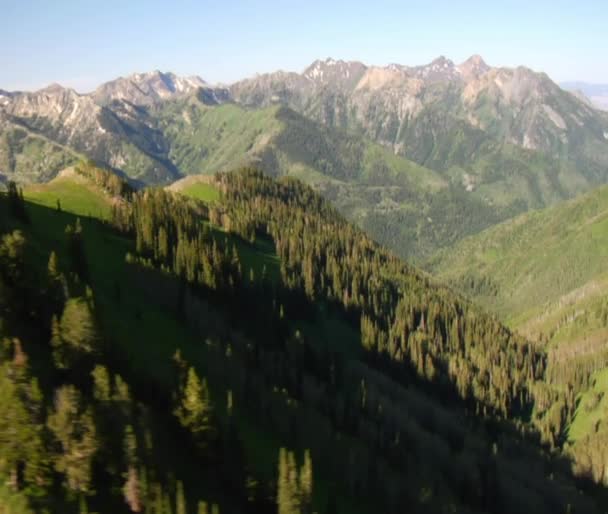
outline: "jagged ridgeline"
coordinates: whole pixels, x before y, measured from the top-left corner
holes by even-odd
[[[90,166],[43,190],[21,194],[15,186],[0,198],[0,309],[2,338],[0,408],[11,415],[0,418],[0,503],[10,512],[151,512],[155,513],[260,512],[276,513],[433,512],[602,512],[605,492],[586,477],[576,477],[551,434],[538,435],[553,401],[542,387],[546,356],[466,301],[400,261],[347,222],[310,188],[293,179],[273,180],[252,169],[219,175],[193,190],[214,199],[204,202],[159,189],[134,192]],[[106,220],[88,217],[75,187],[106,202]]]

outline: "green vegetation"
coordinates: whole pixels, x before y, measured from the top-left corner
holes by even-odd
[[[606,419],[606,412],[608,409],[608,398],[604,398],[608,390],[608,369],[604,369],[596,373],[591,378],[591,386],[588,390],[581,394],[578,400],[578,406],[575,417],[568,430],[568,437],[570,441],[577,441],[588,435],[597,431],[597,426]]]
[[[587,479],[585,466],[575,478],[547,419],[556,403],[544,394],[545,355],[446,288],[435,285],[353,227],[313,191],[295,179],[272,180],[258,172],[247,170],[216,176],[214,183],[222,193],[220,202],[205,203],[159,189],[130,193],[113,205],[109,220],[79,219],[65,210],[26,202],[14,186],[0,198],[0,323],[1,409],[12,412],[10,424],[0,422],[0,473],[9,493],[23,498],[34,512],[266,512],[271,513],[402,512],[404,507],[419,512],[511,512],[516,510],[600,512],[604,492]],[[248,272],[243,248],[273,256],[279,274]],[[549,453],[539,441],[555,446]]]
[[[366,230],[378,241],[390,247],[403,257],[420,259],[434,251],[524,210],[525,203],[508,203],[491,207],[485,200],[464,191],[460,185],[451,184],[438,173],[392,153],[387,149],[355,135],[322,126],[284,107],[273,107],[257,110],[247,110],[232,104],[209,107],[194,98],[161,104],[158,108],[159,123],[172,147],[171,160],[186,174],[210,173],[250,163],[272,176],[293,176],[313,186],[336,205],[339,210]],[[207,183],[188,178],[176,183],[173,189],[204,200],[214,199]]]
[[[568,387],[576,397],[576,409],[562,420],[563,436],[573,443],[570,450],[577,460],[583,458],[589,446],[594,447],[603,435],[597,425],[604,414],[602,401],[593,402],[607,391],[604,374],[608,359],[605,343],[608,333],[608,303],[606,299],[608,284],[608,188],[603,187],[570,201],[546,210],[529,213],[475,235],[436,255],[429,263],[429,269],[477,301],[495,312],[513,328],[544,345],[548,350],[548,378],[550,385],[560,391]],[[601,453],[595,455],[594,468],[604,466],[598,458]]]
[[[601,188],[571,201],[546,210],[529,213],[487,230],[437,254],[428,263],[427,267],[439,277],[452,283],[478,300],[517,327],[529,327],[525,332],[538,339],[540,330],[533,330],[553,317],[555,311],[588,299],[603,281],[602,277],[608,270],[606,265],[608,254],[608,188]],[[551,338],[559,329],[559,321],[555,319],[555,325],[542,335]],[[572,293],[580,289],[579,294]]]
[[[34,186],[26,189],[25,194],[27,200],[40,205],[55,209],[58,204],[60,208],[74,214],[87,217],[91,216],[103,219],[109,218],[111,211],[111,199],[107,198],[95,191],[93,186],[79,184],[69,177],[63,177],[59,176],[48,183]]]
[[[80,157],[76,152],[60,144],[54,142],[39,134],[35,134],[24,127],[5,122],[0,115],[0,169],[7,179],[16,179],[22,182],[33,182],[46,181],[52,179],[58,171],[76,162]]]
[[[196,183],[184,188],[180,192],[187,196],[207,202],[216,202],[220,200],[220,194],[217,188],[210,184],[200,183]]]

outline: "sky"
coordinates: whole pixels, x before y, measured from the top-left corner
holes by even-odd
[[[71,0],[0,0],[0,88],[11,90],[34,90],[56,82],[85,93],[105,81],[133,73],[158,69],[184,75],[198,75],[212,83],[228,83],[260,73],[278,70],[301,71],[315,59],[330,57],[379,65],[397,63],[411,65],[424,64],[443,54],[457,63],[478,53],[492,66],[527,66],[537,71],[544,71],[557,82],[574,80],[608,84],[608,0],[564,0],[407,1],[370,0],[333,1],[325,0],[207,1]]]

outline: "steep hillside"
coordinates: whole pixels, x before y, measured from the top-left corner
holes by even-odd
[[[548,209],[525,214],[468,238],[457,245],[438,253],[428,264],[428,269],[459,286],[517,326],[528,326],[534,318],[546,318],[549,309],[569,304],[573,300],[583,300],[596,289],[593,282],[608,271],[608,188],[602,187],[573,200],[560,204]],[[539,333],[531,328],[529,334],[538,337]]]
[[[436,255],[428,264],[428,269],[500,316],[521,333],[547,346],[549,350],[549,368],[568,367],[573,374],[572,380],[580,385],[580,391],[593,390],[596,381],[603,386],[605,382],[593,373],[602,373],[608,362],[607,342],[608,330],[608,188],[602,187],[576,199],[545,210],[526,214],[475,235]],[[583,396],[569,436],[576,440],[597,431],[597,427],[580,420],[589,418],[589,411],[602,412],[597,402],[592,406]]]
[[[344,220],[314,192],[293,179],[272,180],[254,171],[221,175],[207,185],[220,190],[219,202],[208,204],[160,190],[119,194],[109,222],[77,218],[67,211],[81,209],[66,197],[60,210],[24,202],[14,187],[1,197],[0,289],[2,410],[11,413],[11,425],[0,422],[1,499],[35,512],[278,512],[422,512],[601,512],[604,491],[590,482],[584,464],[577,479],[558,448],[560,428],[548,416],[552,400],[543,387],[544,355],[480,310],[398,260]],[[88,191],[119,190],[120,181],[88,168],[83,182],[78,173],[61,177]],[[553,452],[546,451],[538,440],[557,445]]]

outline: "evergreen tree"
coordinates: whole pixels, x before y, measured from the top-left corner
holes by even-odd
[[[196,442],[203,448],[207,448],[209,444],[215,437],[215,428],[213,422],[213,408],[206,379],[200,380],[194,368],[190,367],[187,374],[186,381],[179,398],[175,413],[181,424],[192,433]]]
[[[62,369],[72,368],[85,357],[94,355],[99,352],[100,337],[91,306],[91,301],[83,298],[72,298],[67,301],[59,323],[53,322],[51,345],[54,349],[53,354],[56,365]]]
[[[58,471],[65,474],[67,486],[70,490],[80,493],[86,493],[90,491],[91,485],[92,461],[93,456],[97,450],[97,434],[91,410],[84,406],[81,395],[73,385],[61,386],[56,392],[53,412],[48,419],[48,425],[58,444],[58,454],[55,460],[55,466]]]

